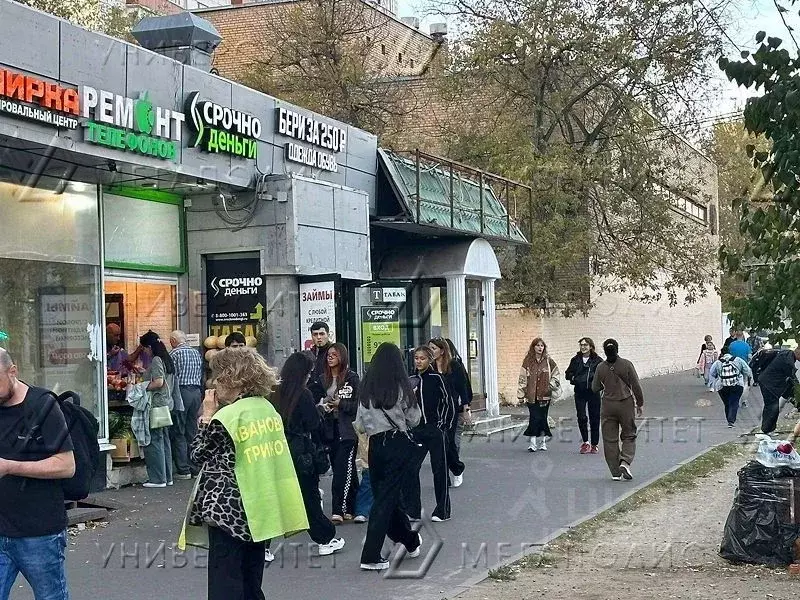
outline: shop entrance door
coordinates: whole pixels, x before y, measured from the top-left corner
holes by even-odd
[[[107,383],[107,396],[109,412],[109,439],[124,440],[131,435],[129,422],[132,411],[125,399],[125,384],[132,379],[140,380],[151,362],[145,354],[136,354],[140,336],[150,330],[156,332],[168,348],[170,335],[177,327],[177,278],[143,274],[111,273],[107,270],[104,278],[105,324]],[[114,462],[126,462],[135,457],[118,448],[113,454]]]
[[[472,410],[486,410],[485,367],[483,329],[484,309],[481,282],[476,280],[466,280],[466,297],[467,339],[468,343],[467,354],[467,366],[473,389],[473,397]]]

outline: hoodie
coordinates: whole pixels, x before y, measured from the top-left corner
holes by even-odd
[[[411,385],[415,392],[422,414],[420,424],[433,424],[443,430],[447,429],[453,418],[452,413],[454,409],[444,378],[430,366],[425,372],[411,376]]]

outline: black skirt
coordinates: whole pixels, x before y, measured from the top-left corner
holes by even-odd
[[[527,406],[529,410],[529,424],[523,435],[530,437],[544,436],[553,437],[548,424],[548,415],[550,404],[544,405],[528,403]]]

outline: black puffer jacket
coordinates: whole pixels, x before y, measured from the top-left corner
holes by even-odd
[[[580,353],[573,357],[565,373],[565,377],[575,388],[575,393],[589,394],[593,393],[591,389],[596,370],[598,365],[604,361],[595,353],[591,352],[588,361],[584,363],[582,354]]]

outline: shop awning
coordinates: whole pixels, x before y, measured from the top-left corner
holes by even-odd
[[[434,157],[417,153],[413,155],[403,155],[384,149],[378,149],[381,174],[387,181],[395,202],[388,202],[385,196],[378,204],[378,214],[373,223],[407,231],[438,235],[466,235],[485,238],[495,242],[524,244],[528,242],[498,196],[494,188],[502,187],[505,192],[505,201],[509,202],[509,184],[521,187],[505,179],[498,185],[499,178],[481,173],[468,167],[466,175],[462,165],[443,159],[437,162]]]

